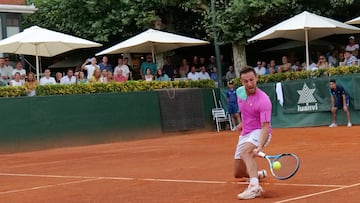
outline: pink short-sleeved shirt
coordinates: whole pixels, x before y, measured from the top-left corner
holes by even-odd
[[[270,135],[272,131],[271,122],[272,105],[268,95],[258,88],[257,87],[256,93],[252,95],[247,96],[246,100],[241,99],[238,95],[238,104],[242,119],[242,130],[241,135],[245,135],[257,129],[261,129],[262,127],[262,123],[267,122],[271,123],[270,124]]]

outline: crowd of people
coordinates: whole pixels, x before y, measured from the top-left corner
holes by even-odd
[[[325,53],[317,52],[316,55],[317,60],[312,61],[311,57],[308,66],[305,62],[301,63],[296,56],[292,55],[288,56],[284,55],[281,59],[281,63],[277,66],[274,59],[270,60],[269,63],[261,60],[258,60],[254,69],[258,75],[268,75],[276,73],[280,73],[292,71],[316,70],[322,68],[346,66],[358,65],[359,53],[359,44],[357,44],[354,36],[349,36],[349,42],[346,46],[342,46],[336,49],[331,44],[329,47],[329,51]]]

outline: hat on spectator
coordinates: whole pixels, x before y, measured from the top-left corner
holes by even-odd
[[[350,39],[355,40],[355,37],[354,36],[350,36],[349,39],[350,41]]]
[[[231,80],[227,83],[230,84],[234,84],[233,80]]]

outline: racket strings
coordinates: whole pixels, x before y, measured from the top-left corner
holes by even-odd
[[[274,175],[281,179],[285,179],[291,177],[297,171],[299,163],[298,164],[298,159],[291,155],[284,155],[286,156],[282,156],[278,159],[273,161],[277,161],[280,162],[281,166],[279,169],[273,169],[273,171]]]

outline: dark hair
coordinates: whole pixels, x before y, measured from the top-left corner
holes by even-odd
[[[336,82],[336,80],[334,79],[330,79],[329,82],[337,83]]]
[[[240,76],[243,74],[245,74],[249,72],[253,72],[256,76],[256,73],[253,67],[247,66],[246,66],[240,69]]]

